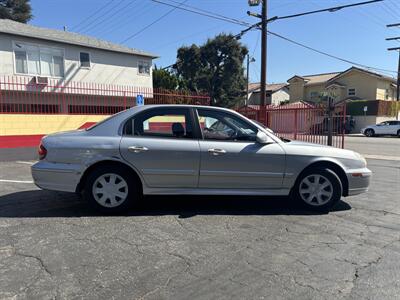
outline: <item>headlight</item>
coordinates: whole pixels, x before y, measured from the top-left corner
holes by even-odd
[[[354,152],[355,156],[361,161],[362,161],[365,167],[367,166],[367,162],[365,158],[360,154],[358,152]]]

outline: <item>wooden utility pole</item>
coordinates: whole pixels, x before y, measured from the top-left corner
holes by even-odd
[[[398,51],[399,53],[398,64],[397,79],[396,98],[398,102],[400,99],[400,47],[394,47],[392,48],[388,48],[388,51]],[[400,37],[393,37],[389,38],[386,38],[387,41],[396,40],[400,40]],[[397,24],[390,24],[386,26],[388,27],[395,27],[400,26],[400,23],[395,23]]]
[[[261,72],[260,93],[260,104],[262,108],[265,105],[266,101],[266,91],[267,69],[267,0],[263,0],[262,3],[262,11],[261,18],[262,16],[261,25],[262,34],[261,39]]]

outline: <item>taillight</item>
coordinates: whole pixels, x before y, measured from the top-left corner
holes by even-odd
[[[43,160],[46,156],[47,154],[47,150],[41,143],[38,148],[38,152],[39,160]]]

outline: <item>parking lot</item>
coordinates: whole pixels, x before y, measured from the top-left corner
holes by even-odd
[[[0,298],[21,299],[87,298],[92,299],[217,299],[319,299],[323,298],[340,299],[394,299],[400,296],[400,162],[394,158],[398,152],[376,152],[381,139],[352,138],[348,147],[361,147],[368,156],[379,155],[381,159],[368,158],[369,167],[374,173],[370,190],[367,194],[343,199],[330,214],[312,213],[305,211],[285,198],[235,197],[149,197],[128,215],[108,217],[93,212],[75,194],[41,191],[32,184],[29,169],[31,161],[22,160],[8,161],[3,157],[0,166]]]

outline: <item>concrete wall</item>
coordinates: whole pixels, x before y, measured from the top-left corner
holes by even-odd
[[[21,37],[4,34],[0,34],[0,76],[4,75],[8,76],[15,75],[14,64],[13,41],[18,41],[22,43],[29,43],[41,46],[57,48],[64,50],[64,70],[65,74],[64,78],[59,79],[61,83],[66,84],[71,81],[85,82],[103,84],[126,85],[130,86],[152,88],[152,74],[148,75],[143,75],[138,73],[138,61],[152,62],[151,58],[90,48],[29,38],[25,37]],[[90,69],[80,67],[80,52],[86,52],[90,53],[91,66]]]

